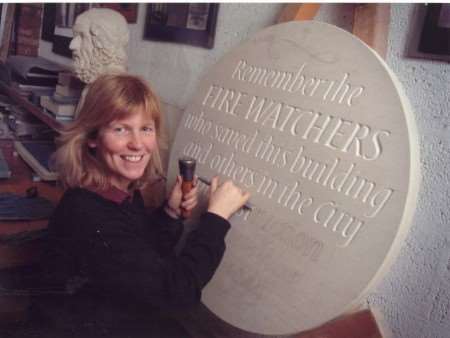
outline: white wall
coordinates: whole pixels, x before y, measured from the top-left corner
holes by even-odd
[[[414,337],[427,338],[450,337],[450,215],[449,211],[450,133],[449,127],[450,121],[450,63],[405,58],[405,51],[409,38],[410,25],[414,24],[414,5],[408,4],[392,5],[388,55],[387,61],[400,80],[412,105],[418,127],[421,157],[422,184],[416,211],[410,233],[405,242],[399,257],[379,289],[369,296],[369,302],[382,308],[396,337]]]
[[[387,61],[403,85],[412,105],[419,131],[421,158],[422,184],[418,203],[410,232],[395,263],[378,288],[369,294],[367,300],[370,305],[381,310],[394,337],[450,338],[450,214],[449,209],[450,137],[450,122],[449,81],[450,67],[448,63],[406,58],[404,55],[415,4],[394,4],[392,8]],[[225,53],[249,35],[274,23],[282,7],[278,4],[236,4],[220,4],[215,46],[212,50],[175,44],[144,41],[142,37],[145,18],[145,4],[139,4],[138,24],[130,25],[131,37],[129,52],[129,69],[131,73],[142,75],[149,80],[165,104],[170,132],[172,138],[178,121],[203,74]],[[327,4],[320,9],[317,19],[351,30],[352,5]],[[41,55],[63,63],[68,60],[51,54],[49,43],[42,41],[40,48]]]

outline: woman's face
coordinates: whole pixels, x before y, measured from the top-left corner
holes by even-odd
[[[142,112],[137,112],[122,119],[113,121],[109,124],[101,128],[96,139],[89,141],[89,147],[96,149],[96,157],[105,164],[109,171],[110,180],[113,185],[122,190],[126,191],[132,182],[142,177],[151,158],[151,154],[157,148],[156,135],[156,130],[154,120],[148,117]]]

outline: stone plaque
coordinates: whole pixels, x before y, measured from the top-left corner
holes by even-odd
[[[227,248],[224,258],[214,277],[204,290],[203,301],[212,312],[232,325],[247,331],[265,334],[289,334],[309,329],[333,318],[358,305],[362,297],[381,277],[398,250],[412,217],[419,184],[419,158],[414,119],[398,82],[383,60],[358,39],[345,31],[327,24],[312,21],[284,23],[265,29],[226,55],[207,72],[180,123],[171,155],[168,181],[172,183],[177,170],[177,159],[182,156],[191,156],[197,159],[197,174],[208,179],[217,174],[224,178],[230,178],[243,188],[251,192],[252,210],[242,209],[232,219],[232,228],[226,238]]]

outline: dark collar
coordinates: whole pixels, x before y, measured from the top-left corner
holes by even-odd
[[[132,195],[129,193],[119,189],[113,186],[113,187],[108,188],[105,190],[99,189],[95,187],[87,187],[87,189],[91,191],[96,193],[106,199],[114,202],[118,204],[120,204],[127,200],[131,200]]]

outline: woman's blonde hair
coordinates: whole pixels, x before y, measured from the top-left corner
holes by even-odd
[[[105,126],[115,120],[124,118],[138,112],[143,112],[153,119],[155,123],[158,146],[152,153],[150,161],[142,178],[138,182],[134,182],[135,187],[141,187],[151,179],[163,175],[159,147],[161,128],[161,114],[159,100],[146,83],[140,77],[124,74],[118,75],[102,75],[90,84],[83,104],[76,119],[62,131],[60,136],[57,140],[58,148],[54,156],[54,164],[60,175],[60,179],[65,187],[94,187],[102,189],[108,188],[111,184],[106,166],[95,155],[95,150],[88,146],[88,141],[96,138],[101,127]]]

